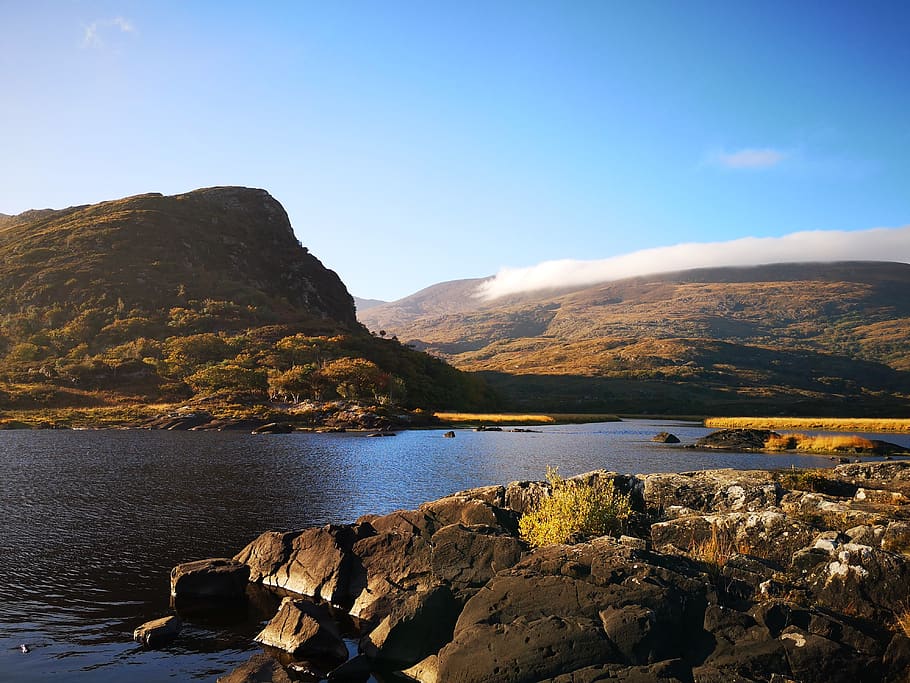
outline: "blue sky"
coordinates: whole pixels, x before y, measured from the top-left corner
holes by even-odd
[[[299,238],[359,296],[394,299],[438,281],[485,275],[555,259],[609,259],[648,248],[825,230],[854,231],[910,225],[910,2],[472,2],[129,2],[0,0],[0,212],[11,214],[30,208],[59,208],[151,191],[173,194],[216,184],[265,187],[286,207]]]

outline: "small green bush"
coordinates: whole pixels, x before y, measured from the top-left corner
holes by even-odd
[[[550,496],[543,499],[538,507],[521,518],[519,524],[521,536],[533,546],[564,543],[577,534],[584,536],[600,536],[621,531],[632,512],[629,495],[616,490],[612,481],[595,480],[592,484],[575,481],[568,481],[559,476],[557,468],[547,468],[547,478],[552,488]]]

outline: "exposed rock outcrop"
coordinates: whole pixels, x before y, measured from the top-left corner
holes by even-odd
[[[361,655],[345,665],[362,677],[364,670],[395,671],[421,682],[574,683],[607,680],[629,681],[853,683],[857,681],[905,682],[910,660],[910,640],[897,625],[910,601],[910,559],[907,542],[910,525],[910,462],[847,465],[825,472],[714,471],[630,476],[598,471],[574,478],[585,483],[606,477],[629,495],[637,515],[651,522],[643,537],[580,537],[572,544],[530,548],[518,536],[518,517],[549,494],[548,483],[526,482],[467,490],[408,511],[361,518],[356,523],[287,534],[267,531],[235,558],[249,567],[250,580],[287,588],[344,606],[361,620]],[[289,609],[312,615],[304,600],[287,598],[273,622],[283,638],[269,643],[293,653],[307,651],[295,639],[310,634],[310,626],[289,626]],[[335,679],[344,680],[344,666]]]

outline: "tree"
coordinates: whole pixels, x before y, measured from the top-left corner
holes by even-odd
[[[322,369],[321,373],[335,388],[342,397],[350,399],[356,399],[371,396],[378,401],[388,388],[391,377],[380,369],[375,363],[362,358],[340,358],[328,364]]]
[[[181,337],[172,337],[165,341],[165,359],[169,367],[177,374],[183,376],[191,374],[201,365],[210,364],[221,361],[233,355],[233,351],[224,339],[212,333],[203,333]]]
[[[316,364],[306,364],[304,365],[296,365],[286,371],[273,371],[269,374],[268,383],[270,398],[277,398],[290,399],[295,403],[299,403],[303,395],[313,396],[318,392],[320,376]]]
[[[228,363],[209,366],[196,371],[185,379],[186,383],[197,393],[205,391],[227,391],[235,393],[243,393],[256,394],[268,390],[268,384],[266,373],[261,370],[255,370]]]

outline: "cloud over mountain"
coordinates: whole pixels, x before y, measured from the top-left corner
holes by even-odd
[[[747,266],[775,263],[828,262],[853,260],[910,262],[910,225],[899,228],[879,228],[861,231],[802,231],[779,237],[756,238],[750,237],[725,242],[689,243],[642,250],[619,256],[597,260],[554,260],[523,268],[503,267],[493,278],[482,283],[477,290],[478,296],[487,300],[528,291],[589,285],[628,277],[706,267]]]

